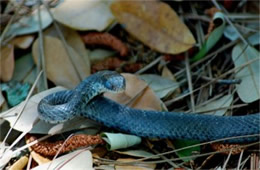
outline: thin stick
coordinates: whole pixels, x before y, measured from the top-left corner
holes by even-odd
[[[238,161],[237,170],[241,169],[240,168],[241,163],[244,151],[244,149],[243,149],[240,154],[239,160]]]
[[[159,57],[153,61],[149,64],[144,67],[135,73],[137,75],[142,73],[146,71],[161,61],[162,57],[161,55],[160,57]]]
[[[227,164],[231,156],[233,148],[231,148],[229,152],[228,156],[224,164],[222,169],[226,169]]]
[[[226,152],[231,150],[231,148],[226,148],[228,149],[224,149],[220,151],[216,151],[202,154],[196,155],[187,156],[180,158],[176,158],[170,159],[168,160],[174,161],[178,161],[178,160],[194,158],[202,157],[207,156],[213,154],[221,153]],[[143,160],[148,158],[144,158],[129,162],[117,161],[112,160],[108,159],[101,158],[97,158],[97,159],[102,161],[102,163],[107,164],[112,164],[110,163],[122,165],[128,164],[126,165],[130,164],[134,164],[138,162],[140,162],[140,160]],[[157,161],[147,161],[142,163],[150,164],[159,163],[163,163],[168,162],[164,160],[161,160]],[[252,146],[260,143],[258,142],[256,142],[254,143],[242,146],[240,147],[243,148],[247,147]],[[156,155],[157,156],[160,154]]]
[[[61,151],[63,147],[64,148],[65,145],[68,140],[73,136],[75,135],[73,134],[71,134],[71,135],[67,137],[67,138],[60,147],[59,149],[53,158],[47,169],[48,170],[49,170],[53,162],[53,160],[55,160]]]
[[[251,60],[248,62],[239,66],[239,67],[234,68],[220,75],[219,78],[225,77],[227,75],[237,71],[237,72],[241,71],[245,66],[246,68],[249,64],[253,64],[252,63],[257,61],[258,60],[260,59],[258,58]],[[165,102],[166,106],[168,106],[177,101],[189,95],[190,95],[191,92],[189,92],[185,94],[178,97],[174,99],[169,100]],[[215,80],[213,80],[209,82],[194,90],[192,91],[194,92],[199,90],[215,82]]]
[[[189,60],[187,52],[185,54],[185,58],[186,74],[188,82],[189,91],[192,92],[193,92],[193,88],[191,76],[190,69]],[[190,97],[191,105],[192,112],[195,112],[195,106],[194,97],[193,93],[190,93]]]
[[[24,5],[25,1],[26,0],[22,0],[22,1],[18,8],[15,12],[14,14],[9,21],[4,30],[2,34],[1,33],[0,41],[0,45],[2,45],[2,41],[3,41],[6,35],[6,34],[8,31],[10,27],[13,22],[13,20],[17,17],[18,13],[23,5]]]
[[[39,25],[39,29],[38,31],[39,39],[39,43],[38,48],[39,52],[38,61],[37,72],[40,72],[40,70],[43,70],[43,81],[44,89],[42,90],[48,89],[48,87],[46,73],[45,60],[46,56],[45,58],[44,47],[44,41],[42,33],[42,19],[40,9],[41,0],[40,2],[39,0],[37,8],[38,9],[37,14],[39,22],[38,21]],[[39,92],[41,90],[40,85],[41,87],[41,83],[38,84],[38,88]]]

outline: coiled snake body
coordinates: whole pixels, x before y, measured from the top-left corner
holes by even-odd
[[[75,117],[76,116],[83,116],[99,122],[110,128],[114,128],[120,131],[144,137],[152,137],[176,139],[190,139],[202,141],[208,141],[230,137],[258,134],[260,133],[260,113],[243,116],[221,116],[194,114],[190,114],[171,112],[167,112],[153,111],[133,109],[115,102],[102,96],[102,93],[107,91],[116,92],[123,91],[125,88],[125,81],[124,77],[117,73],[112,71],[102,71],[90,76],[79,84],[74,90],[67,90],[58,92],[50,95],[42,99],[38,106],[39,118],[49,123],[58,123],[66,121]],[[231,139],[224,141],[234,143],[255,141],[259,140],[259,136],[254,136],[256,137]]]

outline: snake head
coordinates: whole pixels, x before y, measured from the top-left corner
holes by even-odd
[[[125,90],[126,82],[125,83],[125,78],[121,75],[118,73],[114,71],[105,71],[103,75],[102,76],[103,84],[106,89],[106,91],[107,91],[115,93],[121,92]]]

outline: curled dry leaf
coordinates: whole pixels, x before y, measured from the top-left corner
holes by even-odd
[[[93,0],[91,1],[81,0],[77,0],[76,4],[74,0],[65,0],[65,1],[55,8],[53,11],[54,18],[61,23],[67,26],[77,30],[93,30],[102,31],[108,27],[113,21],[114,17],[111,13],[109,6],[112,1]]]
[[[34,40],[34,36],[30,35],[24,35],[26,36],[22,36],[14,38],[11,43],[15,46],[22,49],[26,49],[29,48],[33,41]]]
[[[119,52],[120,54],[120,56],[126,56],[128,52],[128,49],[126,45],[120,40],[114,36],[108,33],[89,33],[83,36],[82,37],[82,38],[85,44],[90,45],[99,45],[111,47],[113,49]]]
[[[128,105],[128,106],[139,109],[156,110],[162,110],[161,105],[161,100],[157,98],[155,94],[151,88],[149,88],[147,84],[142,80],[135,75],[131,74],[123,73],[122,75],[125,77],[126,81],[126,88],[124,92],[122,93],[115,94],[111,93],[105,93],[104,95],[109,98],[119,103]]]
[[[157,1],[115,1],[111,6],[112,13],[113,13],[118,21],[119,22],[124,25],[124,28],[135,37],[149,47],[163,53],[175,54],[183,52],[189,49],[195,44],[195,40],[192,34],[187,27],[178,17],[176,13],[170,6],[165,3]]]
[[[68,45],[68,49],[71,55],[71,59],[67,53],[65,48],[60,40],[54,37],[46,36],[44,38],[44,47],[45,63],[47,75],[47,77],[57,85],[60,85],[69,88],[73,88],[82,80],[87,77],[89,72],[84,61],[82,57],[76,53],[74,49]],[[38,47],[39,49],[39,42],[38,38],[33,45],[33,54],[34,60],[38,65],[39,52]]]
[[[1,46],[0,52],[1,50],[0,61],[0,79],[3,81],[7,81],[11,80],[12,76],[13,76],[14,68],[14,48],[12,44],[8,44],[5,46]]]

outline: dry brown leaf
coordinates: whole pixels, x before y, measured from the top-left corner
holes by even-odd
[[[70,89],[75,87],[76,85],[80,83],[80,81],[87,77],[89,72],[86,68],[86,65],[82,57],[76,53],[74,49],[68,45],[68,49],[70,52],[72,61],[71,62],[70,58],[66,52],[65,48],[60,40],[54,37],[46,36],[44,36],[44,45],[45,63],[47,75],[47,77],[57,85],[60,85]],[[34,43],[32,53],[33,53],[34,61],[38,64],[39,51],[38,48],[38,38]],[[77,69],[79,74],[76,73],[78,72],[74,69]],[[73,62],[75,64],[75,68],[73,64]]]
[[[87,72],[87,75],[90,75],[90,65],[89,50],[87,50],[83,41],[79,35],[76,31],[64,26],[60,25],[60,27],[59,27],[66,41],[74,50],[77,53],[82,57],[85,62],[85,68]],[[53,26],[44,31],[44,35],[59,38],[56,28]]]
[[[61,3],[53,9],[53,15],[56,20],[63,24],[76,30],[93,30],[102,31],[108,27],[114,20],[114,16],[111,13],[109,6],[112,1],[96,0],[77,0],[77,3],[75,3],[75,0],[67,0]]]
[[[10,42],[15,46],[19,48],[24,49],[25,49],[29,48],[32,43],[34,39],[34,36],[30,35],[24,35],[26,36],[20,36],[15,38]]]
[[[140,163],[136,163],[133,165],[116,165],[115,168],[117,170],[125,170],[127,169],[131,170],[129,169],[142,170],[152,170],[156,168],[156,164],[154,163],[150,164],[139,162]],[[117,161],[126,162],[136,161],[136,159],[128,158],[119,158],[121,159],[117,159]]]
[[[14,58],[14,48],[12,44],[8,44],[6,45],[1,47],[0,52],[1,50],[0,61],[0,79],[3,81],[7,81],[11,80],[12,76],[13,76],[14,68],[14,63],[15,65]]]
[[[115,1],[111,6],[112,12],[120,23],[123,24],[125,29],[135,37],[151,48],[163,53],[175,54],[180,53],[186,51],[190,48],[195,44],[195,40],[192,34],[185,24],[181,21],[174,10],[170,6],[165,3],[157,1]]]
[[[3,97],[1,89],[0,90],[0,108],[2,106],[5,101],[5,98]]]
[[[37,153],[33,151],[30,152],[30,153],[34,161],[38,163],[38,165],[40,165],[50,162],[51,160],[45,157],[44,157]]]
[[[156,96],[152,89],[148,87],[148,86],[145,81],[144,81],[140,79],[135,75],[126,73],[121,74],[125,77],[126,81],[126,90],[122,93],[115,94],[113,93],[105,93],[104,95],[109,98],[119,103],[124,104],[131,104],[128,106],[139,109],[154,110],[162,110],[161,105],[161,101]]]
[[[27,165],[28,159],[28,157],[26,156],[21,157],[19,160],[18,160],[11,166],[9,170],[23,170],[23,168]]]

